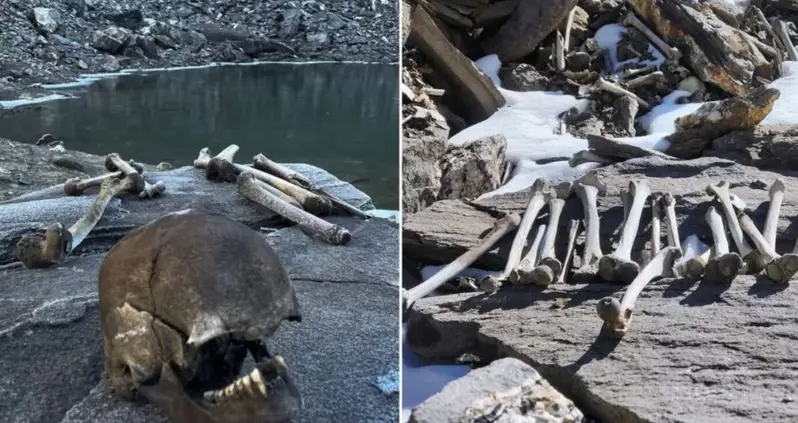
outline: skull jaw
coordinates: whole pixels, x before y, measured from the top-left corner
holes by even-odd
[[[139,386],[137,391],[142,396],[155,404],[168,415],[172,422],[218,423],[281,423],[290,421],[303,407],[303,400],[296,386],[286,370],[281,358],[277,357],[260,364],[253,372],[238,379],[226,387],[216,391],[207,391],[199,395],[185,391],[179,379],[170,366],[165,363],[162,367],[160,377],[157,382]],[[276,361],[282,364],[282,368],[274,372]]]

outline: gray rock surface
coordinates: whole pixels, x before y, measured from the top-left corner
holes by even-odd
[[[449,127],[444,121],[431,117],[427,119],[415,119],[415,126],[403,125],[402,149],[402,196],[402,210],[406,213],[414,213],[427,207],[436,200],[440,189],[440,181],[441,173],[439,161],[446,150],[446,145],[449,134]]]
[[[487,192],[493,191],[500,186],[505,164],[505,154],[507,146],[507,141],[503,135],[499,134],[469,142],[465,144],[456,146],[449,146],[440,160],[440,165],[442,173],[440,191],[437,199],[475,198]]]
[[[425,298],[416,303],[409,317],[407,337],[411,350],[434,360],[488,362],[505,357],[513,357],[528,363],[587,415],[602,422],[623,423],[773,422],[798,420],[798,404],[795,400],[798,385],[792,347],[798,334],[793,311],[798,295],[794,286],[773,284],[767,278],[738,277],[730,286],[703,282],[695,284],[682,280],[661,280],[647,286],[637,300],[630,330],[619,343],[601,335],[601,322],[595,311],[598,300],[609,295],[622,296],[619,286],[601,284],[581,285],[552,285],[547,290],[509,288],[492,295],[474,293]]]
[[[525,63],[521,63],[511,68],[506,68],[500,71],[499,75],[504,88],[514,91],[519,91],[523,92],[530,91],[545,91],[549,84],[549,79],[541,74],[531,65]]]
[[[595,170],[596,175],[608,185],[608,196],[598,199],[602,245],[603,252],[611,251],[617,238],[613,236],[623,220],[623,209],[619,194],[620,188],[626,188],[632,179],[645,179],[653,191],[669,191],[676,199],[676,212],[681,239],[696,234],[704,243],[711,244],[711,232],[703,219],[712,198],[705,193],[706,186],[724,180],[730,183],[731,191],[747,202],[749,213],[760,229],[764,222],[769,201],[768,188],[776,178],[782,178],[787,186],[778,227],[777,250],[781,253],[792,251],[798,237],[798,194],[798,173],[784,171],[778,174],[716,158],[707,157],[686,161],[668,161],[652,157],[631,160]],[[439,201],[423,211],[406,217],[402,228],[403,255],[408,258],[428,262],[448,263],[479,242],[492,227],[497,215],[508,212],[523,212],[530,198],[528,191],[485,198],[472,205],[456,200]],[[475,267],[498,270],[503,269],[514,233],[510,234],[493,249],[478,260]],[[645,207],[634,248],[633,258],[639,260],[650,237],[650,209]],[[569,219],[583,219],[582,203],[573,195],[567,202],[560,223],[560,232],[566,233]],[[559,258],[567,241],[559,236],[557,245]],[[546,211],[538,217],[537,223],[544,223],[548,218]],[[581,238],[577,245],[577,252],[581,252]]]
[[[304,236],[311,248],[300,248],[297,232],[289,227],[267,236],[293,278],[297,295],[303,310],[303,323],[284,324],[269,344],[271,350],[284,356],[303,393],[306,407],[297,422],[397,422],[399,415],[397,395],[384,395],[376,385],[378,378],[398,369],[397,293],[398,253],[387,239],[398,243],[396,227],[378,219],[363,223],[354,218],[343,218],[339,223],[375,240],[385,240],[381,248],[360,248],[357,234],[351,244],[360,258],[357,274],[352,271],[351,252],[338,247],[317,245]],[[166,423],[159,411],[150,405],[122,402],[111,395],[103,378],[103,355],[97,306],[97,274],[103,255],[70,258],[63,266],[48,269],[0,271],[0,372],[0,421],[19,423]],[[327,278],[303,280],[303,275],[314,277],[323,272]]]
[[[704,151],[705,155],[719,157],[735,161],[739,163],[768,170],[781,171],[792,171],[798,169],[798,126],[784,125],[770,125],[766,126],[759,126],[752,130],[733,132],[716,139],[712,142],[711,149]]]
[[[584,421],[584,417],[571,401],[558,392],[530,366],[519,360],[512,358],[504,358],[493,362],[486,367],[471,371],[465,376],[446,385],[442,391],[428,399],[414,409],[410,417],[410,423],[473,423],[489,421],[499,423],[525,422],[568,423],[580,423]]]

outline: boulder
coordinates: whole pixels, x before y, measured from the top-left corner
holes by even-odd
[[[381,219],[366,221],[351,217],[340,217],[335,222],[348,228],[354,235],[351,243],[343,247],[332,246],[302,235],[292,227],[269,234],[266,238],[280,257],[293,282],[303,313],[303,322],[296,324],[284,323],[269,343],[270,350],[283,356],[292,370],[304,399],[305,407],[296,422],[363,421],[394,423],[400,419],[397,394],[384,394],[376,385],[381,378],[398,370],[397,292],[398,268],[398,227]],[[4,376],[0,380],[0,421],[52,423],[168,423],[158,409],[146,403],[132,403],[120,400],[110,393],[103,372],[104,361],[97,300],[97,274],[104,255],[91,254],[87,256],[69,258],[65,265],[47,269],[0,271],[0,353],[3,357],[0,368]],[[42,363],[57,363],[46,371],[42,372]],[[252,371],[252,362],[247,360],[244,371]],[[358,265],[353,265],[353,254],[359,257]]]
[[[95,32],[92,41],[92,46],[96,49],[100,51],[112,54],[116,54],[121,53],[124,48],[128,46],[132,37],[132,32],[129,30],[121,27],[111,26],[105,29]]]
[[[414,213],[427,207],[437,199],[440,188],[441,171],[439,161],[445,151],[449,133],[449,128],[445,120],[438,113],[431,114],[426,118],[414,118],[403,125],[402,150],[402,208],[405,213]]]
[[[684,55],[683,59],[701,80],[712,84],[734,95],[744,96],[749,94],[752,87],[752,74],[756,68],[767,63],[766,59],[741,31],[718,18],[713,10],[698,3],[684,0],[630,0],[629,3],[636,13],[661,37],[672,47],[676,48]]]
[[[416,302],[409,314],[407,337],[410,350],[434,361],[454,363],[470,362],[489,363],[509,356],[531,365],[555,388],[596,421],[617,423],[744,422],[798,421],[798,402],[794,400],[798,387],[798,379],[794,378],[794,340],[798,335],[793,312],[798,295],[795,287],[749,276],[740,276],[730,285],[678,280],[661,280],[646,286],[636,303],[630,329],[620,341],[601,334],[602,322],[596,314],[596,305],[601,298],[610,295],[620,298],[622,287],[604,284],[575,285],[557,284],[543,290],[530,287],[508,287],[494,294],[472,293],[425,298]]]
[[[33,10],[33,20],[40,31],[47,34],[55,32],[57,30],[59,17],[58,13],[55,9],[40,7],[35,7]]]
[[[505,137],[499,134],[468,142],[464,145],[450,145],[440,160],[440,165],[442,173],[440,191],[437,199],[475,198],[485,193],[495,190],[500,186],[505,165],[505,155],[507,144]]]
[[[577,4],[578,0],[527,0],[519,3],[514,12],[500,28],[496,33],[483,40],[481,44],[485,54],[497,54],[503,63],[521,59],[533,52],[540,42],[560,25],[567,17],[569,13]]]
[[[798,177],[773,173],[718,158],[705,157],[687,161],[668,160],[660,157],[645,157],[633,159],[598,169],[593,172],[609,186],[607,196],[598,198],[602,252],[612,251],[615,231],[619,228],[623,219],[623,210],[619,189],[627,187],[631,179],[645,179],[653,191],[667,191],[672,193],[677,201],[675,207],[681,240],[695,234],[705,243],[712,244],[712,236],[703,218],[712,198],[705,193],[706,186],[724,180],[730,183],[731,190],[747,203],[749,214],[761,229],[764,222],[769,202],[768,187],[777,178],[782,178],[786,187],[778,228],[777,249],[780,253],[791,251],[798,237],[798,227],[792,223],[798,216],[798,197],[790,193],[798,193]],[[507,212],[521,213],[525,210],[531,195],[528,190],[515,193],[493,196],[468,204],[458,200],[446,200],[437,202],[423,211],[406,217],[402,229],[403,256],[428,263],[448,263],[477,244],[492,227],[499,216]],[[493,270],[503,270],[514,232],[503,239],[488,253],[482,256],[473,266]],[[650,209],[645,207],[632,257],[640,261],[650,237]],[[583,219],[582,203],[574,195],[568,199],[560,221],[560,233],[566,233],[569,219]],[[567,242],[565,237],[559,237],[557,245],[559,258]],[[548,216],[543,212],[536,223],[545,223]],[[581,252],[581,236],[577,243],[577,253]]]
[[[510,68],[500,71],[500,78],[502,82],[502,86],[508,90],[525,92],[528,91],[545,91],[549,84],[549,79],[541,74],[530,64],[522,63]]]
[[[704,150],[708,148],[714,139],[734,131],[753,129],[766,118],[773,108],[780,95],[780,91],[774,88],[761,88],[753,93],[750,97],[732,97],[721,101],[704,103],[697,111],[675,119],[676,132],[666,137],[670,143],[666,153],[681,158],[693,158],[701,156]]]
[[[759,126],[750,130],[732,132],[718,138],[713,141],[710,149],[704,151],[704,155],[725,158],[746,165],[766,170],[791,172],[798,169],[798,126],[784,125]]]
[[[433,396],[414,409],[410,417],[410,423],[451,423],[493,421],[502,422],[540,421],[554,423],[581,423],[585,420],[583,415],[573,404],[546,381],[530,366],[514,358],[503,358],[495,361],[485,367],[470,372],[465,376],[450,383],[439,393]]]

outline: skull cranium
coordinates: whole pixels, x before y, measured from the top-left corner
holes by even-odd
[[[281,357],[270,355],[263,341],[274,333],[284,320],[301,321],[297,299],[289,278],[275,253],[261,235],[246,226],[219,215],[189,210],[167,215],[131,232],[110,250],[99,271],[100,308],[107,372],[114,393],[128,399],[141,395],[160,406],[173,420],[211,423],[280,422],[290,419],[302,406],[302,400]],[[248,375],[238,377],[248,351],[256,362],[256,368]]]

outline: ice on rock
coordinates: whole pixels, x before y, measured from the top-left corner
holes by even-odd
[[[492,54],[487,56],[486,56],[479,59],[474,63],[478,69],[485,73],[489,77],[496,87],[501,87],[501,81],[498,75],[499,71],[501,67],[501,62],[497,54]]]

